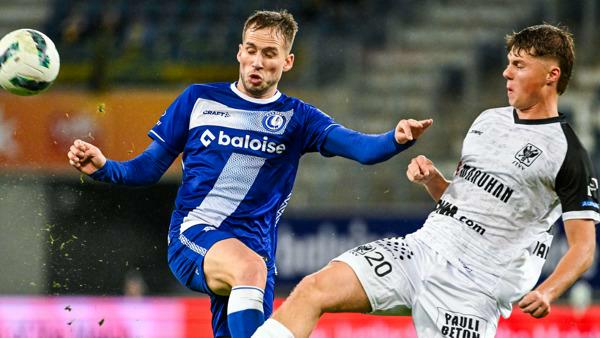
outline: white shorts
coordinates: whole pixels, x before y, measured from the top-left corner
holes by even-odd
[[[334,259],[348,264],[357,275],[370,301],[373,314],[386,315],[412,315],[417,335],[424,338],[441,337],[494,337],[500,313],[496,300],[485,293],[463,272],[456,268],[436,252],[409,235],[405,238],[401,237],[386,238],[356,247]]]

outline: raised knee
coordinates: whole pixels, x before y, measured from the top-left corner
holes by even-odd
[[[234,275],[235,280],[234,285],[251,285],[263,288],[266,286],[267,270],[264,260],[260,256],[256,255],[245,258],[236,264]]]
[[[303,298],[307,300],[318,301],[322,291],[319,284],[319,277],[317,273],[312,274],[307,276],[303,278],[296,288],[294,292]]]

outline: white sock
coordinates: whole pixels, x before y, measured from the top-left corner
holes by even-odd
[[[228,327],[232,338],[248,337],[255,332],[258,327],[263,324],[265,320],[263,312],[263,304],[264,290],[260,288],[252,286],[235,286],[231,291],[228,302],[227,314]]]
[[[257,330],[251,337],[254,338],[294,338],[294,334],[282,324],[274,319],[270,318],[260,327]]]
[[[229,296],[228,306],[227,311],[228,315],[238,311],[249,310],[253,309],[258,311],[263,312],[263,304],[264,290],[260,288],[252,286],[244,286],[242,285],[233,287]]]

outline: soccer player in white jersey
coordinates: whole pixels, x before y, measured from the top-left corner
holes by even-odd
[[[358,312],[389,315],[412,315],[418,337],[494,337],[500,315],[509,317],[513,302],[536,319],[550,314],[551,304],[591,266],[595,249],[595,223],[599,222],[597,183],[588,155],[563,116],[557,111],[558,96],[565,91],[571,72],[574,56],[572,36],[562,29],[549,25],[538,25],[507,36],[508,64],[503,72],[510,106],[485,110],[475,121],[465,137],[461,159],[452,181],[446,180],[429,159],[423,156],[414,157],[406,170],[409,180],[423,185],[437,204],[436,210],[430,214],[422,228],[404,238],[387,238],[360,246],[341,255],[317,273],[304,278],[284,303],[253,337],[307,337],[323,312]],[[551,275],[531,292],[538,279],[552,240],[550,229],[561,214],[569,247]]]
[[[169,228],[168,260],[170,269],[180,282],[191,289],[211,296],[212,324],[215,337],[249,337],[271,313],[274,294],[275,254],[277,239],[277,224],[290,198],[299,160],[304,153],[318,151],[326,156],[340,155],[367,164],[384,161],[408,147],[431,125],[432,120],[401,120],[393,130],[380,135],[367,135],[342,127],[321,111],[312,106],[278,91],[277,86],[283,73],[292,69],[294,58],[291,49],[298,26],[289,12],[259,11],[249,17],[245,23],[237,56],[240,66],[239,80],[234,83],[199,84],[188,87],[170,106],[148,134],[154,141],[142,154],[127,162],[108,161],[98,148],[77,139],[68,152],[70,165],[97,180],[130,185],[150,184],[157,181],[181,152],[183,163],[183,176]]]

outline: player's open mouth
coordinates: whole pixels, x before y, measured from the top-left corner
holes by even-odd
[[[249,77],[250,82],[253,84],[258,84],[263,81],[262,80],[261,76],[256,74],[251,74]]]

